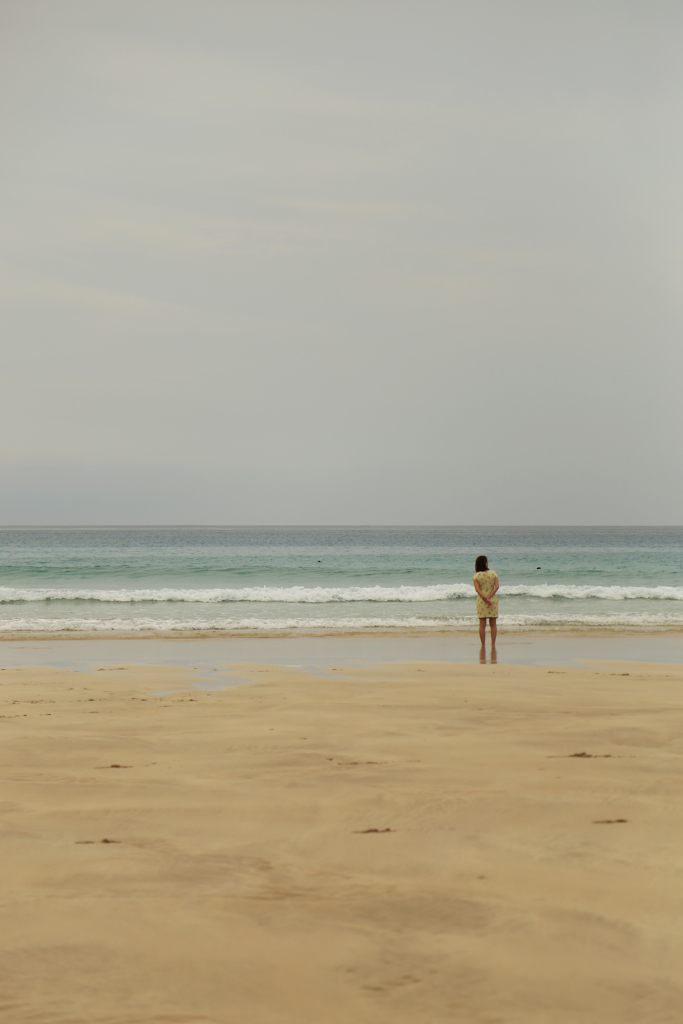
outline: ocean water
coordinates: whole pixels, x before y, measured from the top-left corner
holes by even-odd
[[[485,553],[500,579],[499,627],[514,631],[582,628],[683,631],[683,528],[576,527],[330,528],[160,528],[0,528],[0,636],[209,634],[286,635],[473,630],[476,625],[473,576],[475,556]]]

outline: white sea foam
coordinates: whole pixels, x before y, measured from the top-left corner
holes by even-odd
[[[249,603],[327,604],[336,603],[419,603],[452,600],[463,598],[472,599],[475,595],[474,588],[468,583],[388,587],[377,586],[325,587],[274,587],[270,586],[235,588],[85,589],[0,587],[0,605],[41,602],[57,602],[64,601],[126,604],[157,603],[224,604],[244,602]],[[521,584],[500,587],[500,596],[528,597],[546,600],[558,599],[579,600],[593,599],[615,601],[638,600],[683,601],[683,587],[602,586],[547,584],[529,585]]]
[[[398,602],[403,603],[422,602],[474,596],[474,588],[468,583],[434,585],[387,587],[308,587],[299,586],[285,587],[205,588],[117,589],[99,590],[59,588],[20,588],[0,587],[0,604],[47,601],[88,601],[110,603],[195,603],[216,604],[237,602],[315,604],[362,602]]]
[[[306,617],[274,618],[256,617],[213,619],[192,619],[135,617],[95,618],[21,618],[0,620],[0,634],[91,634],[95,633],[126,634],[209,633],[213,634],[262,633],[280,634],[294,632],[300,635],[335,632],[470,631],[476,629],[476,617],[472,615],[434,617],[410,615],[403,618],[352,616],[337,618],[316,618]],[[506,631],[520,631],[532,629],[600,628],[657,630],[683,627],[683,614],[661,613],[635,614],[579,614],[572,616],[564,614],[508,615],[499,617],[498,623]]]
[[[607,586],[569,585],[555,584],[540,584],[536,585],[519,585],[501,586],[499,593],[504,596],[526,596],[544,599],[561,598],[573,600],[586,599],[595,599],[615,601],[632,600],[662,600],[683,601],[683,587],[663,586],[652,587],[615,585]]]

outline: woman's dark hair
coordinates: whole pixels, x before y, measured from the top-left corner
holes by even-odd
[[[487,556],[481,555],[477,557],[475,564],[475,572],[486,571],[488,567],[488,561]]]

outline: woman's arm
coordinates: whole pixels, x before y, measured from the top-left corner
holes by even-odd
[[[489,596],[484,595],[481,590],[479,584],[478,580],[473,580],[474,586],[477,593],[490,607],[492,603]]]

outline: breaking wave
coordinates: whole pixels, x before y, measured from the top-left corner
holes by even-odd
[[[277,587],[269,586],[238,588],[89,589],[0,587],[0,605],[42,602],[87,602],[129,604],[152,603],[192,603],[210,604],[251,603],[329,604],[336,603],[419,603],[474,598],[474,587],[466,583],[385,587],[380,586],[320,587]],[[683,587],[665,586],[650,587],[638,586],[598,586],[550,584],[501,586],[500,597],[527,597],[545,600],[561,599],[576,600],[592,599],[614,601],[642,600],[683,601]]]
[[[245,633],[314,635],[323,633],[410,632],[473,631],[477,621],[475,615],[449,616],[412,616],[385,618],[384,617],[352,616],[337,618],[284,617],[280,618],[239,617],[219,619],[192,619],[135,617],[95,618],[19,618],[0,620],[0,635],[45,634],[97,634],[124,635],[131,634],[157,636],[174,633],[187,635],[210,634],[218,636]],[[575,614],[531,614],[505,615],[498,618],[499,626],[509,631],[521,631],[533,629],[557,630],[579,628],[666,630],[683,628],[683,614],[661,613],[639,614]]]

